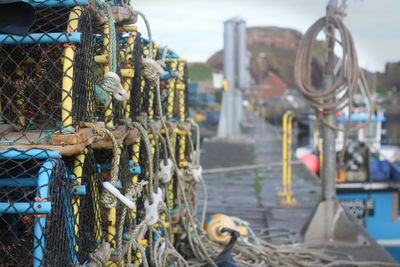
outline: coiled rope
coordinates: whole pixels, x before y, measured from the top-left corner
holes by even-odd
[[[334,130],[339,131],[352,132],[360,129],[370,122],[372,116],[374,111],[372,100],[363,72],[359,66],[356,52],[352,36],[340,18],[330,16],[329,18],[325,17],[319,19],[309,28],[300,42],[296,57],[295,68],[295,79],[299,89],[324,124]],[[312,49],[317,36],[323,30],[328,38],[332,40],[333,44],[328,49],[333,49],[335,41],[342,46],[342,59],[338,73],[331,88],[327,90],[320,90],[313,87],[311,81]],[[344,128],[338,127],[326,121],[323,114],[333,114],[348,107],[349,111],[349,122],[353,107],[353,99],[354,95],[358,90],[358,82],[360,78],[370,104],[369,116],[366,122],[352,128],[348,127]],[[336,39],[334,33],[336,29],[340,34],[340,41]]]
[[[343,146],[339,158],[337,168],[340,172],[344,159],[349,133],[356,131],[364,127],[370,122],[374,112],[374,106],[363,71],[358,64],[358,60],[352,36],[340,17],[336,16],[330,16],[321,18],[314,23],[307,31],[300,42],[296,57],[295,68],[295,79],[299,89],[324,125],[336,131],[345,131]],[[320,90],[313,88],[311,80],[312,49],[318,34],[323,30],[327,36],[325,44],[328,49],[327,53],[332,52],[336,42],[340,44],[342,48],[342,57],[339,69],[333,84],[329,89]],[[351,117],[353,110],[353,98],[358,89],[358,81],[360,80],[363,87],[369,103],[369,113],[367,121],[360,123],[355,127],[351,127]],[[323,116],[329,114],[334,114],[348,107],[348,118],[346,128],[340,127],[327,121]],[[336,29],[340,34],[340,42],[335,37],[335,33]]]

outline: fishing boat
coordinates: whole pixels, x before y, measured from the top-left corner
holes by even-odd
[[[382,138],[385,134],[385,127],[386,119],[383,108],[379,107],[374,113],[369,123],[363,128],[349,134],[340,174],[337,170],[336,186],[337,196],[343,206],[377,241],[381,245],[398,261],[400,260],[400,215],[399,202],[400,174],[399,170],[400,162],[400,148],[395,146],[382,145]],[[296,156],[303,161],[310,170],[317,160],[320,165],[318,144],[322,140],[317,139],[319,129],[312,116],[308,116],[310,136],[310,144],[296,149]],[[369,116],[364,108],[360,108],[350,115],[352,127],[367,121]],[[338,159],[345,140],[345,132],[336,132],[335,147]],[[336,116],[336,122],[339,127],[346,127],[349,117],[344,111]],[[312,170],[318,174],[318,168]]]

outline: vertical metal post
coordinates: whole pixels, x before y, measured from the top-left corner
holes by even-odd
[[[236,35],[237,45],[237,88],[235,96],[236,114],[236,122],[234,131],[236,136],[240,136],[241,132],[240,127],[240,123],[244,118],[242,101],[243,97],[243,91],[247,90],[249,87],[247,76],[248,71],[247,70],[247,37],[246,22],[242,19],[237,19],[236,23],[237,31],[237,37]]]
[[[233,128],[232,126],[234,122],[233,119],[233,88],[235,88],[235,38],[234,40],[235,32],[234,34],[235,25],[234,21],[229,20],[224,23],[224,42],[223,59],[224,77],[227,82],[228,86],[228,90],[223,92],[222,99],[220,116],[217,135],[220,137],[229,137],[233,135]]]
[[[228,85],[228,91],[223,92],[221,110],[218,128],[218,137],[236,137],[241,135],[240,123],[243,119],[242,92],[243,91],[249,88],[248,67],[248,60],[246,47],[247,41],[246,25],[245,21],[239,18],[234,18],[224,22],[224,49],[223,53],[224,75]]]
[[[235,22],[231,20],[229,20],[224,23],[224,39],[223,62],[223,71],[224,77],[228,84],[229,89],[232,89],[236,87],[235,78]]]
[[[323,127],[323,162],[322,167],[323,189],[323,194],[322,196],[323,200],[332,200],[336,199],[336,161],[335,138],[335,131],[324,124]],[[329,37],[327,34],[328,42],[328,55],[325,63],[323,85],[323,89],[326,91],[330,90],[334,82],[334,51],[335,42],[333,37],[335,33],[333,29],[328,28],[329,18],[336,16],[338,4],[338,0],[329,0],[326,10],[326,28],[330,33]],[[335,123],[335,114],[327,114],[323,116],[329,124],[334,125]]]
[[[277,192],[277,196],[282,198],[286,197],[287,193],[287,129],[288,117],[292,114],[292,110],[289,110],[283,115],[282,120],[282,126],[283,130],[282,139],[282,191]]]
[[[244,20],[239,20],[237,23],[237,59],[238,57],[237,62],[238,66],[237,67],[238,71],[237,75],[238,81],[238,88],[242,89],[243,90],[248,89],[249,85],[247,82],[247,71],[246,73],[247,65],[247,39],[246,24]]]
[[[242,92],[240,89],[235,89],[233,92],[233,101],[232,99],[233,107],[232,116],[233,120],[232,131],[232,136],[239,136],[241,135],[240,122],[242,121],[243,117]]]
[[[326,217],[324,221],[325,225],[325,229],[328,229],[325,236],[326,240],[335,240],[334,231],[329,229],[334,229],[334,223],[333,221],[336,213],[335,208],[332,204],[336,197],[336,162],[335,139],[335,131],[323,123],[323,155],[322,184],[323,185],[322,196],[322,201],[328,201],[326,207]],[[326,30],[331,33],[327,36],[328,40],[328,55],[325,63],[323,83],[324,90],[326,91],[330,90],[334,82],[334,54],[333,50],[335,45],[335,42],[332,36],[335,34],[334,29],[329,29],[329,18],[335,15],[337,4],[337,0],[329,0],[326,13]],[[325,114],[324,117],[329,124],[334,125],[335,123],[335,114]]]
[[[322,177],[323,181],[322,190],[322,200],[312,214],[303,227],[302,232],[304,238],[304,242],[308,244],[316,244],[338,242],[344,242],[354,244],[363,242],[366,240],[353,229],[353,224],[351,223],[336,197],[336,162],[335,139],[335,132],[327,126],[323,124],[323,158]],[[328,57],[325,65],[323,85],[325,90],[329,90],[333,84],[334,55],[333,51],[334,45],[334,41],[330,34],[328,37]],[[337,0],[329,0],[327,8],[327,25],[328,27],[329,18],[336,15]],[[335,124],[335,114],[327,114],[323,117],[329,124]],[[334,29],[326,29],[334,35]]]
[[[322,171],[323,185],[323,200],[332,200],[336,198],[336,191],[335,187],[336,177],[336,162],[335,139],[335,134],[334,130],[323,124],[323,167]],[[334,44],[332,38],[328,42],[329,50],[328,54],[328,58],[325,64],[325,69],[323,82],[324,90],[329,90],[333,84],[333,77],[334,59],[333,48]],[[328,123],[333,124],[335,123],[335,114],[326,114],[325,117]]]

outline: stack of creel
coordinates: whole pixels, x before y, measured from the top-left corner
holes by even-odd
[[[165,50],[151,40],[145,39],[133,24],[138,16],[126,3],[78,0],[29,0],[19,4],[34,14],[34,19],[23,33],[1,29],[0,40],[0,266],[75,266],[101,263],[108,266],[152,264],[158,253],[164,253],[167,238],[172,245],[180,223],[179,214],[182,206],[178,199],[178,170],[161,171],[161,167],[175,159],[180,172],[188,174],[192,165],[194,129],[188,119],[188,75],[185,61],[169,50]],[[144,59],[156,62],[165,69],[158,82],[150,81],[143,75]],[[135,206],[129,208],[102,186],[107,181],[121,194]],[[158,219],[155,223],[150,223],[149,212],[156,212]],[[193,182],[185,181],[190,189],[193,194]],[[150,207],[154,203],[159,204],[155,209]]]

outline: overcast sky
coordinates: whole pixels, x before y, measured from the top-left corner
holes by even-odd
[[[248,27],[255,26],[276,26],[292,28],[304,33],[312,23],[325,14],[326,0],[192,0],[132,0],[133,6],[145,13],[149,20],[152,28],[153,38],[162,45],[167,45],[181,56],[192,62],[204,62],[210,55],[223,48],[223,22],[234,16],[239,16],[246,20]],[[383,71],[386,61],[400,61],[400,0],[348,0],[347,17],[343,20],[353,36],[361,66],[371,71]],[[138,22],[139,30],[146,36],[143,22]]]

